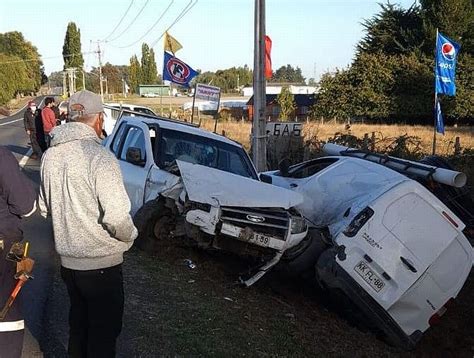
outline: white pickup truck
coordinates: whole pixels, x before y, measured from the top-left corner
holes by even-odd
[[[246,277],[242,278],[243,283],[250,286],[279,262],[286,252],[311,239],[305,220],[295,207],[303,201],[302,196],[291,191],[261,182],[250,159],[241,145],[227,138],[182,122],[151,116],[137,114],[122,116],[111,135],[107,138],[105,145],[119,160],[126,189],[132,203],[132,210],[139,233],[136,244],[144,250],[156,250],[162,240],[192,239],[199,247],[224,250],[255,259],[255,269]]]
[[[462,187],[466,181],[465,174],[441,168],[356,150],[328,143],[324,148],[331,156],[315,159],[263,175],[262,179],[275,185],[293,190],[304,196],[304,201],[296,207],[307,219],[310,225],[319,228],[328,227],[331,239],[320,252],[315,267],[315,278],[319,284],[349,309],[354,305],[357,319],[385,335],[388,341],[403,348],[412,349],[429,327],[437,323],[463,287],[473,265],[473,248],[463,232],[465,225],[451,210],[425,187],[409,177],[421,176],[427,180],[439,182],[456,187]]]

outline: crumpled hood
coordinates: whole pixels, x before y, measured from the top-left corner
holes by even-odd
[[[50,134],[52,138],[51,141],[51,146],[52,146],[77,140],[88,139],[94,140],[98,143],[101,143],[101,141],[97,136],[93,128],[83,123],[77,122],[71,122],[55,127]]]
[[[288,209],[303,203],[303,196],[293,191],[278,187],[249,178],[208,167],[177,160],[177,162],[186,191],[190,200],[211,205],[263,208],[281,208]]]

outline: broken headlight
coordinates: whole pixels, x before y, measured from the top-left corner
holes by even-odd
[[[303,217],[299,216],[292,216],[291,219],[291,233],[293,234],[297,234],[305,232],[307,230],[307,226],[306,221]]]

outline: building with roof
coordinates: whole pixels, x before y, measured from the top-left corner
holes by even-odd
[[[310,109],[316,101],[316,94],[294,94],[294,99],[296,104],[296,108],[293,114],[289,116],[291,120],[292,119],[302,120],[307,118]],[[281,109],[280,105],[278,103],[277,98],[278,94],[270,94],[266,93],[266,108],[265,115],[268,120],[279,120]],[[253,119],[254,108],[253,101],[254,97],[252,96],[247,103],[249,119]]]

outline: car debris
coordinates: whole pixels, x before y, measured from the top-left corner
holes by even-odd
[[[421,181],[438,182],[456,187],[464,185],[466,180],[465,174],[447,169],[361,151],[328,143],[324,149],[330,156],[315,159],[261,175],[263,180],[303,195],[303,203],[296,206],[314,228],[328,228],[330,234],[326,235],[325,246],[314,252],[315,263],[312,278],[358,321],[383,334],[388,342],[405,349],[413,349],[428,328],[436,323],[459,293],[471,270],[473,263],[473,249],[463,231],[465,225],[454,212],[414,178]]]
[[[103,144],[119,159],[126,189],[132,204],[132,214],[139,232],[136,245],[147,252],[157,250],[162,243],[185,242],[203,249],[226,251],[252,260],[254,264],[248,274],[241,276],[240,281],[247,286],[252,285],[276,265],[284,257],[310,240],[305,218],[294,208],[303,202],[302,196],[291,191],[261,181],[249,157],[241,145],[227,138],[182,122],[154,116],[134,113],[134,117],[126,115],[120,118],[112,133]]]

